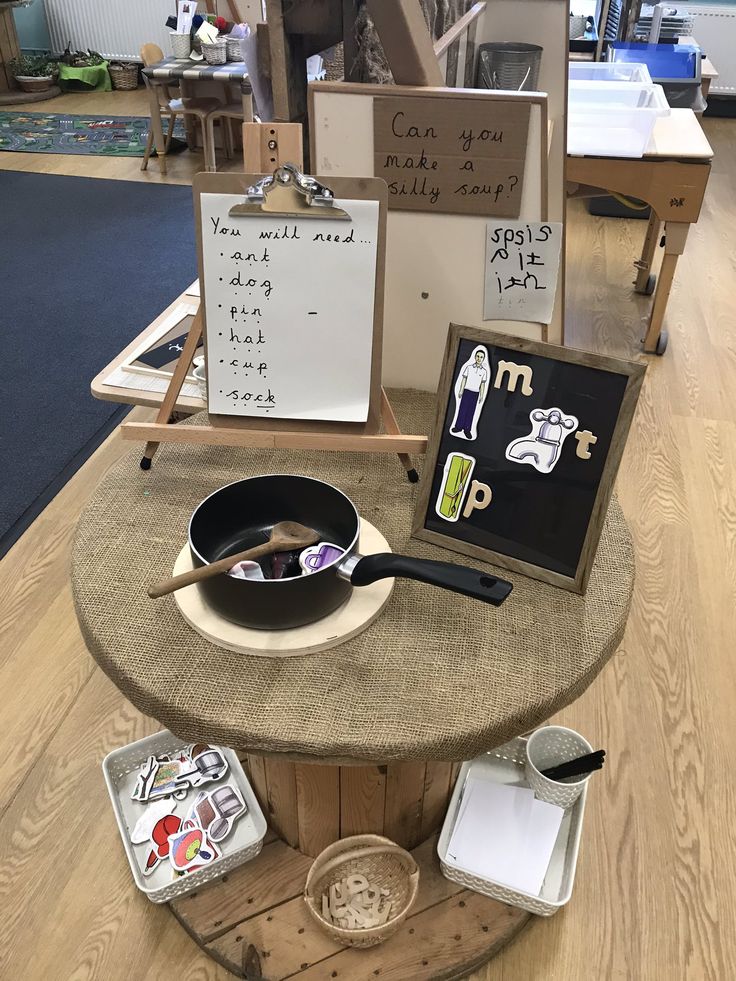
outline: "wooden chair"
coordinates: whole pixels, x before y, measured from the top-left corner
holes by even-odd
[[[164,154],[159,156],[161,172],[166,174],[166,164],[165,155],[170,146],[177,115],[191,115],[199,120],[201,127],[206,170],[215,170],[214,139],[210,140],[208,136],[207,117],[212,111],[224,107],[217,98],[182,98],[180,87],[167,82],[150,79],[144,75],[144,81],[148,89],[154,88],[158,94],[159,110],[162,117],[168,118],[168,126],[165,142]],[[160,47],[153,43],[147,43],[140,48],[140,56],[145,67],[160,62],[165,58]],[[153,148],[153,132],[150,128],[141,170],[146,170]]]
[[[233,155],[233,140],[230,119],[238,119],[241,126],[245,120],[242,102],[222,104],[208,115],[206,120],[207,140],[211,148],[211,165],[206,166],[208,171],[216,172],[216,157],[214,135],[214,123],[219,120],[223,133],[223,141],[227,158],[231,159]]]

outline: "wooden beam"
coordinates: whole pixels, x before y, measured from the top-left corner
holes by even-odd
[[[475,4],[444,34],[435,42],[433,47],[435,56],[439,59],[454,41],[458,40],[485,11],[486,7],[486,0],[481,0]]]
[[[434,49],[431,35],[418,0],[365,0],[382,45],[395,82],[399,84],[442,87],[445,83]]]
[[[283,0],[266,0],[270,61],[270,69],[274,106],[274,120],[286,122],[306,122],[307,110],[307,89],[305,40],[301,35],[292,36],[287,32],[284,20],[284,7]]]
[[[288,34],[313,35],[324,35],[334,38],[327,46],[337,43],[342,39],[342,23],[343,17],[342,0],[283,0],[283,12],[285,28]]]
[[[316,449],[330,451],[377,452],[415,454],[426,452],[427,437],[419,435],[392,434],[358,435],[337,433],[283,432],[237,429],[196,425],[186,426],[132,422],[122,424],[120,428],[122,437],[127,440],[161,443],[168,442],[172,443],[279,449]]]

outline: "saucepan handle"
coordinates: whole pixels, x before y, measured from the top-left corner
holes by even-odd
[[[351,563],[350,580],[354,586],[364,586],[383,578],[398,577],[408,578],[453,591],[499,607],[512,591],[512,583],[479,570],[456,564],[416,558],[389,553],[379,553],[359,558],[357,562]]]

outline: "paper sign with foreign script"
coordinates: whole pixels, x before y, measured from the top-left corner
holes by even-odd
[[[483,319],[521,321],[549,324],[552,319],[558,279],[562,232],[562,223],[553,222],[489,221],[487,227],[484,308]]]
[[[374,98],[374,176],[385,179],[389,189],[388,203],[389,209],[481,215],[516,218],[520,213],[531,103],[519,99],[491,100],[413,96]]]

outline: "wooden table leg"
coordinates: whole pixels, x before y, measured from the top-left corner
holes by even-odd
[[[183,118],[184,120],[185,136],[188,147],[192,152],[198,150],[197,139],[197,130],[195,120],[192,115],[185,113]],[[196,93],[192,81],[187,79],[181,79],[179,85],[182,100],[195,97]],[[204,145],[204,127],[202,130],[202,140]]]
[[[151,120],[151,130],[153,134],[154,141],[161,173],[166,175],[166,143],[162,124],[158,93],[154,85],[147,85],[149,99]]]
[[[645,237],[641,258],[634,263],[637,269],[635,284],[635,292],[649,295],[653,291],[649,288],[649,282],[654,256],[660,235],[661,225],[660,220],[652,207]]]
[[[243,122],[253,122],[253,112],[252,91],[250,87],[250,83],[244,80],[241,84],[241,95],[243,111]]]
[[[678,257],[683,253],[690,225],[686,223],[666,221],[665,226],[665,251],[659,275],[647,332],[644,341],[644,352],[649,353],[663,353],[666,345],[666,336],[663,332],[663,321],[676,269]]]

